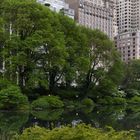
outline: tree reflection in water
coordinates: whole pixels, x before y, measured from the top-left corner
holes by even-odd
[[[23,127],[26,123],[28,121],[29,113],[15,112],[0,112],[0,140],[11,140],[12,136],[16,134],[17,133],[19,133],[23,128]]]
[[[47,128],[52,129],[56,127],[58,127],[62,124],[60,124],[61,120],[60,121],[63,111],[65,110],[61,109],[53,110],[47,109],[49,110],[39,111],[32,111],[32,116],[33,114],[35,120],[36,118],[37,120],[35,124],[38,124]]]
[[[105,128],[106,126],[110,126],[114,128],[116,130],[132,130],[132,129],[137,131],[137,137],[140,137],[140,107],[138,106],[134,106],[130,105],[132,106],[110,106],[94,108],[94,110],[90,109],[74,110],[65,110],[61,109],[55,110],[33,111],[32,110],[29,116],[29,113],[13,112],[0,112],[0,140],[12,140],[10,139],[15,133],[19,133],[24,129],[31,126],[37,125],[45,127],[49,129],[54,129],[52,128],[59,127],[69,125],[74,126],[79,123],[83,123],[90,124],[94,127],[101,128]]]

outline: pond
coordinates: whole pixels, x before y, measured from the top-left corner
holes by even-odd
[[[10,140],[13,135],[17,133],[21,133],[25,128],[36,125],[42,126],[51,129],[58,127],[62,125],[66,125],[70,124],[71,125],[75,125],[79,123],[83,123],[90,124],[94,127],[99,128],[103,128],[107,126],[109,126],[113,127],[116,131],[123,130],[136,130],[137,134],[137,139],[139,140],[140,138],[140,106],[111,106],[101,107],[101,106],[93,109],[93,110],[89,108],[88,109],[78,110],[65,110],[61,109],[57,110],[35,111],[30,112],[19,112],[1,111],[0,114],[0,140]]]

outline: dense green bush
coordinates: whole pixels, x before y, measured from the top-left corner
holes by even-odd
[[[50,108],[61,108],[65,105],[63,103],[58,96],[43,96],[38,99],[34,101],[33,100],[31,107],[32,105],[32,109],[39,110]]]
[[[68,127],[56,128],[52,130],[48,130],[44,128],[41,128],[37,126],[33,128],[29,128],[25,130],[24,131],[22,135],[14,139],[15,140],[135,140],[135,137],[133,132],[125,131],[117,132],[110,128],[108,128],[110,129],[105,131],[98,129],[96,129],[86,125],[84,125],[82,124],[72,128],[70,127]]]
[[[110,105],[114,104],[115,105],[119,105],[126,104],[126,99],[125,98],[115,97],[108,96],[102,99],[99,99],[98,102],[98,104],[105,104]]]
[[[12,85],[8,80],[4,79],[0,79],[0,90],[7,88]]]
[[[128,103],[136,104],[140,104],[140,97],[136,96],[132,97],[132,98],[127,100]]]
[[[2,89],[0,92],[0,109],[27,109],[28,106],[29,108],[28,104],[28,100],[26,96],[22,94],[20,89],[18,88],[20,87],[15,86],[11,86],[5,89]]]
[[[82,105],[83,105],[87,107],[94,106],[95,105],[93,101],[94,100],[88,99],[90,98],[86,98],[82,100]]]

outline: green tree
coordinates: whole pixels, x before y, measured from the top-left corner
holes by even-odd
[[[7,39],[4,45],[4,49],[3,49],[2,53],[5,59],[6,67],[6,71],[5,73],[6,77],[12,81],[15,81],[22,88],[27,85],[34,87],[35,86],[42,85],[51,89],[54,85],[54,81],[58,73],[64,65],[65,61],[66,52],[65,51],[63,33],[59,29],[59,21],[56,14],[52,12],[44,6],[38,4],[34,1],[30,0],[20,0],[22,1],[14,0],[6,0],[3,5],[3,12],[2,16],[4,20],[3,26],[5,27],[5,31],[8,35]]]
[[[66,64],[63,70],[64,78],[65,78],[65,82],[67,87],[72,86],[70,85],[74,82],[77,83],[77,87],[83,79],[84,74],[88,67],[89,63],[88,55],[89,51],[88,46],[88,39],[86,34],[85,33],[86,28],[82,27],[78,25],[71,19],[65,16],[62,16],[60,13],[60,17],[59,15],[62,30],[64,33],[65,40],[65,44],[66,50],[68,54],[68,56],[66,60]]]
[[[119,54],[117,52],[112,41],[104,34],[101,32],[97,30],[93,31],[88,31],[87,33],[89,40],[89,54],[90,64],[87,72],[86,77],[85,85],[86,89],[91,90],[101,85],[102,85],[103,81],[108,79],[113,84],[115,85],[118,84],[122,75],[122,66]],[[114,76],[115,75],[117,76]]]
[[[15,86],[10,86],[10,87],[3,89],[0,91],[0,109],[28,109],[29,105],[28,107],[29,103],[28,105],[28,100],[26,96],[22,94],[19,88]]]
[[[132,61],[127,64],[126,63],[125,72],[125,76],[123,81],[122,86],[124,89],[131,89],[140,90],[140,60],[134,60]]]
[[[76,22],[60,13],[58,14],[51,11],[46,7],[37,3],[35,0],[5,0],[0,3],[0,48],[0,58],[4,67],[3,71],[1,71],[1,76],[5,79],[7,79],[18,85],[23,89],[33,89],[40,88],[45,89],[44,92],[48,91],[54,94],[55,92],[55,88],[60,87],[60,84],[71,88],[75,84],[79,88],[83,87],[87,91],[92,90],[97,86],[103,84],[99,87],[105,87],[103,81],[108,80],[108,83],[114,83],[111,85],[118,85],[121,75],[121,65],[120,61],[119,56],[116,51],[113,43],[106,35],[101,32],[97,30],[91,30],[81,26],[77,25]]]

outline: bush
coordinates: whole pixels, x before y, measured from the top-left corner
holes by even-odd
[[[8,80],[4,79],[0,79],[0,90],[8,88],[9,86],[13,86],[12,85]]]
[[[88,99],[90,98],[85,98],[84,100],[83,98],[82,105],[83,105],[87,107],[94,106],[95,105],[93,101],[94,100]]]
[[[128,103],[136,104],[140,104],[140,97],[136,96],[132,97],[132,98],[127,100]]]
[[[22,94],[20,89],[18,88],[20,87],[15,86],[11,86],[7,88],[0,91],[0,109],[24,109],[28,107],[29,107],[28,104],[28,100],[26,96]]]
[[[104,131],[100,129],[96,129],[86,125],[83,124],[79,125],[75,126],[77,127],[68,127],[56,128],[52,130],[48,130],[44,128],[41,128],[37,126],[32,128],[25,129],[22,135],[17,137],[16,140],[135,140],[135,136],[133,132],[127,131],[125,131],[117,132],[110,128],[108,130]]]
[[[45,96],[41,97],[38,99],[32,102],[32,109],[39,110],[50,108],[62,108],[64,105],[62,101],[60,100],[58,96]]]
[[[99,99],[98,101],[98,104],[102,104],[111,105],[119,105],[126,104],[126,99],[124,98],[114,97],[108,96],[103,99]]]

